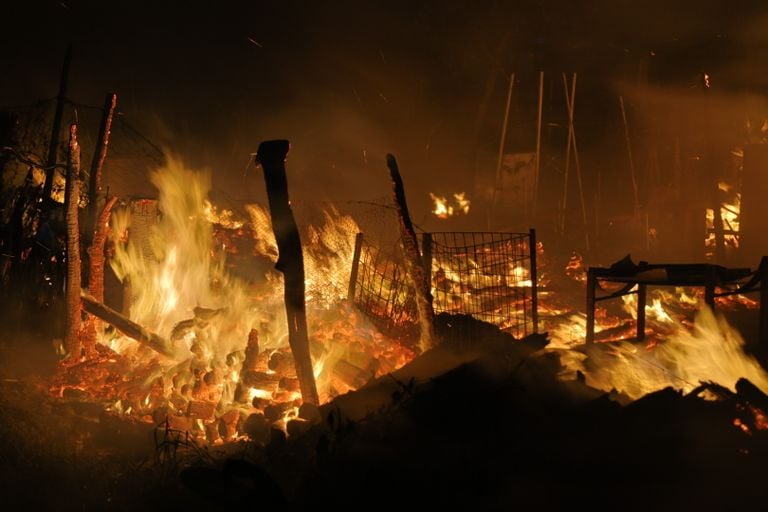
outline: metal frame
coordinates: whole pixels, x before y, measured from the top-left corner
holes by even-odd
[[[760,344],[768,344],[768,280],[768,257],[763,256],[757,269],[745,278],[728,281],[721,279],[718,273],[719,266],[712,264],[700,264],[695,266],[703,272],[699,279],[644,279],[642,275],[628,276],[619,274],[610,268],[590,267],[587,274],[586,293],[587,318],[586,329],[586,344],[592,344],[595,340],[595,307],[597,302],[617,298],[634,293],[638,294],[637,307],[637,321],[636,336],[638,341],[645,339],[645,310],[648,286],[671,286],[704,287],[704,300],[714,311],[715,307],[715,298],[755,292],[760,292],[760,323],[759,340]],[[618,290],[598,297],[597,290],[606,291],[600,283],[626,283]],[[686,267],[686,265],[650,265],[648,269],[662,269],[678,267]],[[632,290],[636,285],[638,290]]]

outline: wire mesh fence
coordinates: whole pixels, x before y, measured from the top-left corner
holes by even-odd
[[[536,242],[535,230],[525,233],[459,232],[423,233],[422,238],[422,256],[429,273],[435,313],[467,314],[494,325],[518,338],[537,332]],[[410,341],[418,337],[417,316],[414,296],[400,254],[383,252],[359,235],[350,285],[350,299],[386,334]]]
[[[412,288],[408,282],[400,254],[385,252],[366,240],[359,234],[357,238],[350,287],[349,297],[353,302],[383,334],[411,344],[418,340],[417,317],[415,299]]]

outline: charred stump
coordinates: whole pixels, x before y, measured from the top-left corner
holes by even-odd
[[[79,228],[78,219],[79,185],[80,149],[77,140],[77,124],[70,125],[65,196],[65,206],[67,231],[66,236],[67,271],[65,287],[66,325],[64,344],[70,362],[76,362],[80,360],[82,347],[80,342],[81,314],[80,292],[81,288],[81,263],[79,247]]]
[[[420,347],[423,352],[435,346],[434,321],[434,313],[432,304],[431,285],[428,272],[431,269],[425,269],[420,254],[417,237],[409,213],[403,183],[395,157],[389,153],[386,158],[391,178],[405,256],[405,262],[407,273],[411,280],[415,291],[420,333]]]
[[[319,398],[314,377],[307,327],[305,301],[305,275],[301,242],[298,230],[290,204],[285,166],[285,161],[289,148],[289,142],[285,140],[262,141],[257,152],[256,161],[263,169],[271,218],[279,255],[275,268],[284,275],[284,293],[289,335],[289,342],[293,355],[304,402],[319,405]]]

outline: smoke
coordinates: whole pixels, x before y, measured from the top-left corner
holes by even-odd
[[[531,151],[534,137],[537,71],[546,70],[543,146],[543,212],[558,208],[565,140],[565,111],[559,73],[579,71],[576,119],[590,217],[620,211],[622,207],[590,192],[619,188],[615,203],[633,201],[626,180],[626,160],[616,96],[626,92],[631,132],[639,160],[638,172],[645,172],[644,140],[652,130],[664,129],[664,123],[647,124],[655,115],[647,102],[664,95],[676,106],[702,71],[711,72],[715,90],[764,86],[760,65],[766,49],[758,1],[741,2],[737,8],[716,1],[652,2],[482,2],[424,0],[361,5],[347,0],[330,4],[236,2],[221,6],[131,2],[106,5],[74,1],[37,9],[16,4],[7,19],[37,19],[34,32],[15,22],[2,33],[6,53],[14,57],[11,75],[33,79],[3,81],[0,96],[11,102],[54,96],[65,43],[75,42],[69,97],[82,104],[98,104],[106,91],[117,91],[120,110],[157,146],[172,148],[194,167],[212,169],[212,196],[233,206],[264,200],[263,190],[249,158],[261,140],[287,137],[293,144],[288,163],[292,198],[297,201],[383,198],[390,193],[383,156],[390,151],[398,157],[415,219],[429,219],[429,191],[444,196],[464,190],[472,201],[476,176],[494,173],[508,74],[517,72],[507,151]],[[130,163],[142,153],[124,154],[119,171],[146,182],[146,165]],[[644,79],[659,90],[634,94],[625,85]],[[131,183],[121,183],[114,192],[139,189]],[[486,222],[480,210],[467,222]],[[545,229],[552,220],[545,218],[538,223]]]

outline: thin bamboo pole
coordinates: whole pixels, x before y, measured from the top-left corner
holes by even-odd
[[[515,79],[515,73],[513,72],[510,76],[502,127],[498,154],[492,202],[492,208],[496,207],[502,187],[502,167],[504,150],[506,139],[511,101]]]
[[[537,210],[538,190],[539,186],[540,172],[541,150],[542,115],[543,111],[543,99],[544,77],[544,71],[539,71],[539,85],[538,106],[537,127],[536,150],[536,155],[533,198],[533,211],[534,217]]]
[[[568,191],[570,167],[571,146],[572,120],[573,115],[572,108],[572,104],[569,99],[569,95],[567,77],[564,71],[562,75],[565,96],[569,119],[568,124],[568,134],[567,138],[565,162],[564,168],[563,189],[563,194],[561,203],[560,232],[562,236],[565,232],[566,215],[567,205]],[[575,80],[573,85],[575,86]]]
[[[569,147],[572,147],[578,187],[581,208],[583,229],[585,241],[585,248],[588,253],[591,250],[589,232],[588,220],[584,195],[583,181],[580,166],[580,162],[576,140],[574,123],[575,111],[575,99],[577,78],[577,74],[575,71],[572,77],[571,90],[569,95],[566,75],[563,74],[566,98],[569,120]]]
[[[623,124],[624,128],[625,140],[627,151],[633,191],[634,209],[635,215],[639,220],[639,215],[640,209],[638,187],[632,151],[625,107],[622,95],[619,96]]]

